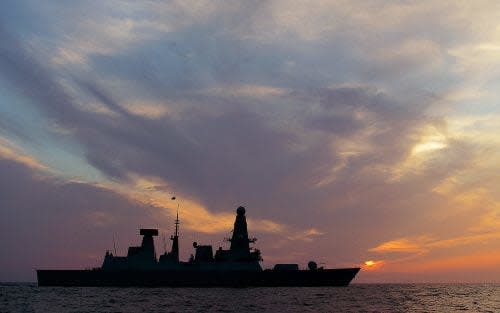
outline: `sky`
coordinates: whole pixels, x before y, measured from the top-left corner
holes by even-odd
[[[5,1],[0,1],[0,281],[36,281],[35,268],[84,268],[100,266],[106,249],[124,255],[128,246],[139,244],[138,228],[157,227],[162,235],[155,241],[158,254],[165,250],[164,236],[173,233],[175,214],[179,207],[181,258],[187,259],[192,252],[191,242],[227,246],[223,239],[230,236],[237,206],[246,206],[250,235],[257,237],[266,268],[275,263],[299,263],[303,268],[311,259],[326,267],[363,267],[354,282],[500,282],[500,97],[496,91],[500,82],[500,1],[188,1]]]

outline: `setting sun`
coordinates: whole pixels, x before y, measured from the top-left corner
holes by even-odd
[[[364,265],[368,267],[373,266],[377,263],[376,262],[372,260],[367,260],[369,261],[365,261],[364,264]]]
[[[365,270],[374,270],[380,268],[383,264],[384,262],[382,261],[368,260],[364,262],[362,268]]]

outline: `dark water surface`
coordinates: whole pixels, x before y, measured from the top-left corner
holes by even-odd
[[[0,312],[500,312],[500,284],[354,284],[348,287],[336,288],[210,288],[205,289],[197,288],[80,288],[38,287],[34,284],[0,284]]]

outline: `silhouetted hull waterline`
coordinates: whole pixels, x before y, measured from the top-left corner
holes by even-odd
[[[258,272],[242,271],[186,271],[164,270],[139,270],[105,271],[100,269],[90,270],[37,270],[38,286],[91,286],[96,287],[103,286],[117,286],[130,287],[134,286],[149,287],[158,287],[162,286],[171,287],[276,287],[280,286],[287,287],[332,286],[347,286],[358,272],[360,268],[343,268],[339,269],[304,270],[292,271],[284,271],[266,270]]]

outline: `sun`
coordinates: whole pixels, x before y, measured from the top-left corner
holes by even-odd
[[[378,263],[372,260],[367,260],[369,261],[365,261],[364,264],[365,266],[370,267],[374,266]]]
[[[364,262],[362,268],[365,270],[375,270],[381,267],[384,263],[384,261],[382,261],[368,260]]]

